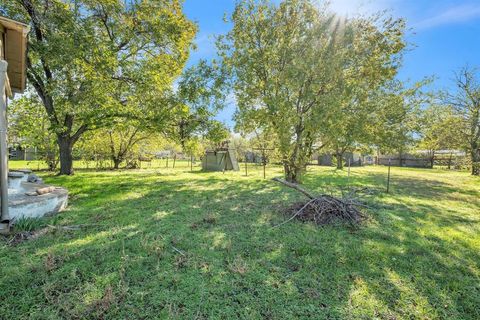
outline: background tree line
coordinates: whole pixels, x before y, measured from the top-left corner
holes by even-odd
[[[278,4],[269,0],[240,0],[230,18],[233,27],[228,34],[217,37],[218,61],[203,61],[185,68],[198,27],[184,16],[180,0],[157,1],[147,0],[110,1],[104,0],[0,0],[0,12],[4,15],[30,24],[33,28],[29,38],[28,67],[29,93],[14,102],[10,109],[10,133],[21,143],[42,148],[53,170],[60,160],[60,174],[72,174],[73,149],[80,141],[85,156],[89,146],[107,149],[116,169],[139,151],[142,144],[154,144],[163,139],[187,154],[201,153],[205,145],[215,145],[230,135],[224,125],[214,119],[229,94],[234,94],[237,105],[235,116],[235,130],[251,140],[249,144],[266,149],[275,149],[275,156],[284,168],[286,180],[299,182],[313,153],[326,152],[335,155],[339,169],[346,153],[356,151],[367,153],[404,153],[413,149],[429,150],[432,159],[438,149],[460,149],[468,152],[471,162],[472,174],[480,175],[480,89],[476,69],[466,68],[457,73],[455,87],[447,92],[427,92],[428,79],[410,85],[397,79],[407,45],[405,38],[406,27],[404,19],[395,19],[383,13],[347,18],[334,15],[327,6],[312,0],[285,0]]]

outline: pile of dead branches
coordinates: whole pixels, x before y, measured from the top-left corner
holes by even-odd
[[[362,210],[367,206],[358,199],[357,193],[365,190],[359,190],[353,189],[346,192],[342,190],[342,194],[341,198],[323,194],[315,197],[313,194],[296,184],[290,183],[281,179],[276,178],[272,180],[279,182],[300,192],[310,199],[305,202],[298,202],[286,210],[290,217],[289,219],[276,226],[277,227],[287,223],[293,219],[297,219],[303,221],[312,221],[318,225],[322,225],[340,223],[345,223],[352,226],[358,225],[366,218],[366,214]]]

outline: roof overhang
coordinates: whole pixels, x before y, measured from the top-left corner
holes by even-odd
[[[0,25],[4,28],[2,28],[5,35],[5,53],[4,58],[8,64],[7,76],[8,75],[7,89],[14,93],[21,93],[25,90],[26,84],[26,65],[27,43],[27,37],[30,27],[26,24],[7,18],[0,16]]]

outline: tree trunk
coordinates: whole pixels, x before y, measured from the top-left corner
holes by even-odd
[[[119,169],[119,167],[122,161],[121,159],[116,157],[112,157],[112,159],[114,166],[113,164],[113,169],[115,170]]]
[[[473,147],[471,152],[472,164],[472,175],[479,176],[480,174],[480,150],[475,148],[474,150]]]
[[[58,142],[60,154],[60,170],[59,174],[62,175],[71,175],[74,173],[73,170],[73,162],[72,151],[73,143],[71,138],[69,137],[60,136],[59,138],[58,136]]]
[[[302,172],[301,168],[296,167],[293,165],[286,163],[284,165],[285,177],[286,181],[293,183],[300,183],[301,174]]]
[[[337,169],[343,169],[343,153],[336,153],[337,165]]]
[[[435,152],[436,151],[432,151],[431,153],[431,157],[430,162],[431,162],[430,164],[430,168],[432,169],[434,168]]]

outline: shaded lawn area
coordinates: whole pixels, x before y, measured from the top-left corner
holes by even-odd
[[[480,179],[458,172],[392,168],[392,194],[378,194],[372,201],[380,205],[369,213],[370,220],[357,230],[341,226],[317,227],[311,224],[292,221],[279,228],[271,228],[285,219],[281,212],[289,204],[302,199],[301,195],[274,182],[261,179],[260,170],[245,178],[242,173],[204,173],[170,169],[105,172],[83,171],[72,177],[45,176],[48,183],[65,186],[70,190],[71,202],[68,211],[47,219],[46,223],[56,225],[89,225],[79,231],[55,230],[40,238],[11,247],[0,241],[0,318],[17,319],[143,319],[162,318],[195,319],[292,319],[480,319]],[[345,172],[328,168],[310,167],[304,182],[308,188],[319,192],[348,184],[384,188],[386,167],[353,168],[349,181]],[[282,175],[279,168],[269,168],[268,176]]]

